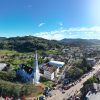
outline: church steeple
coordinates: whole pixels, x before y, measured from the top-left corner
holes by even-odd
[[[38,60],[37,51],[35,52],[35,56],[34,69],[34,82],[32,83],[36,84],[39,83],[40,76],[38,64]]]

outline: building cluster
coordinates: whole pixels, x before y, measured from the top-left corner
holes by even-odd
[[[21,79],[22,82],[29,82],[35,84],[35,83],[39,83],[40,79],[40,75],[43,77],[47,78],[45,79],[54,80],[57,76],[58,78],[58,74],[61,67],[62,68],[63,67],[65,63],[64,62],[56,61],[51,61],[44,64],[39,67],[38,66],[38,61],[37,54],[36,52],[34,66],[33,67],[29,67],[29,66],[23,64],[19,65],[19,68],[16,73],[17,73],[17,77],[20,79]]]
[[[74,61],[79,60],[85,57],[85,59],[86,57],[88,62],[95,60],[94,61],[99,59],[100,57],[100,49],[96,47],[84,47],[86,48],[82,47],[69,47],[67,48],[62,49],[58,52],[60,53],[54,54],[49,54],[49,55],[44,57],[44,59],[48,59],[52,60],[61,61],[67,63],[71,65]]]

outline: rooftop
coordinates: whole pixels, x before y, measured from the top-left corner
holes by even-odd
[[[26,65],[22,64],[20,65],[21,69],[25,69],[23,70],[29,74],[31,74],[33,72],[33,68],[30,67]]]
[[[87,97],[87,100],[100,100],[100,92],[94,93],[89,92],[86,97]]]
[[[46,64],[41,67],[41,68],[46,71],[48,71],[52,73],[56,71],[57,67],[53,67],[52,65]]]
[[[47,62],[51,65],[58,66],[58,67],[62,67],[65,63],[60,61],[49,61],[51,62]]]

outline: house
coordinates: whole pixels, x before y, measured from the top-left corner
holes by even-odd
[[[7,64],[5,63],[0,63],[0,71],[2,71],[6,66],[7,68]]]
[[[89,91],[96,92],[100,91],[100,84],[94,83],[92,84],[87,84],[85,87],[86,91],[88,92]]]
[[[89,91],[86,96],[86,100],[100,100],[100,92],[94,93],[93,93],[90,91]]]
[[[47,64],[45,64],[39,69],[41,70],[44,77],[50,80],[54,80],[55,76],[56,78],[59,71],[59,68],[57,67],[53,67],[51,64],[50,66],[47,62]]]
[[[88,91],[88,93],[86,95],[86,100],[100,100],[100,84],[95,83],[87,85],[87,87],[86,87]]]
[[[93,66],[97,63],[96,62],[95,58],[88,58],[86,59],[88,64]]]
[[[55,74],[56,69],[55,69],[52,67],[47,67],[44,71],[44,77],[48,78],[46,79],[54,80],[55,76],[54,74]]]
[[[62,68],[65,63],[64,62],[56,61],[51,61],[41,66],[40,69],[44,77],[48,79],[53,80],[57,77],[58,77],[59,69]]]

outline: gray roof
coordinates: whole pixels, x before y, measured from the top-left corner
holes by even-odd
[[[96,92],[98,93],[90,93],[86,96],[87,98],[87,100],[100,100],[100,92]]]
[[[66,63],[59,61],[51,61],[47,63],[49,63],[49,64],[54,66],[61,67]]]

